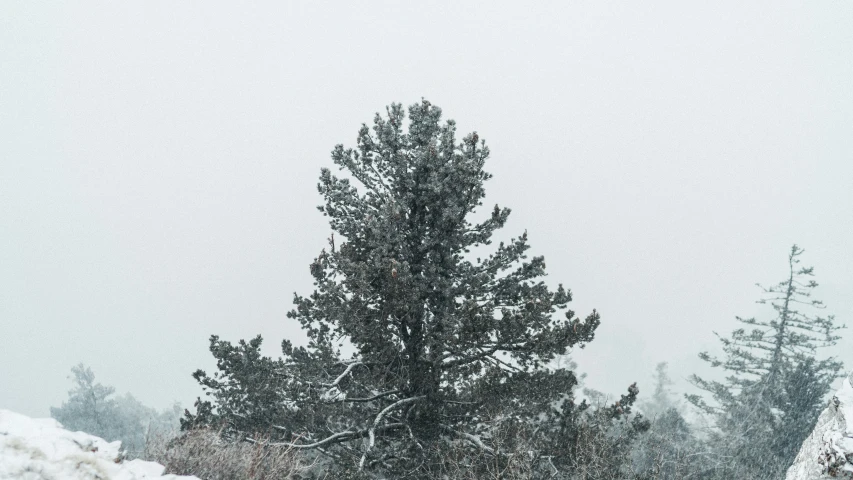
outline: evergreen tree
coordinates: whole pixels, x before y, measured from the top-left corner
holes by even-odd
[[[673,382],[668,373],[668,363],[662,362],[656,365],[654,391],[650,399],[640,403],[640,408],[651,421],[650,429],[640,437],[633,447],[632,464],[636,479],[651,480],[675,480],[703,478],[703,473],[708,467],[701,443],[695,436],[692,428],[679,411],[679,403],[670,389]]]
[[[198,401],[196,413],[185,416],[185,428],[199,423],[224,423],[234,435],[265,433],[294,448],[319,451],[341,469],[364,475],[371,472],[396,478],[425,476],[442,468],[434,454],[448,445],[478,456],[501,462],[509,457],[495,441],[494,431],[525,428],[548,417],[546,428],[529,428],[530,435],[559,434],[569,443],[584,409],[572,403],[571,392],[578,380],[570,370],[543,368],[557,356],[592,340],[600,320],[595,310],[582,321],[567,307],[572,295],[561,285],[552,290],[543,280],[546,266],[543,256],[528,257],[527,233],[499,245],[481,259],[473,255],[492,245],[492,235],[505,224],[511,210],[495,205],[488,216],[479,223],[471,219],[485,195],[484,183],[492,176],[483,170],[490,151],[475,131],[458,142],[454,121],[441,122],[441,110],[427,101],[410,106],[406,130],[404,109],[398,103],[388,107],[386,117],[376,115],[372,129],[363,124],[358,134],[356,149],[335,146],[331,158],[346,174],[340,178],[323,168],[318,188],[326,203],[318,209],[328,216],[334,233],[310,267],[316,289],[307,297],[296,295],[290,317],[300,322],[309,340],[308,346],[296,348],[287,340],[282,342],[283,358],[275,360],[259,356],[260,339],[236,347],[213,336],[210,344],[220,371],[212,377],[199,370],[195,375],[215,401]],[[628,396],[600,413],[608,421],[626,415],[637,396],[633,385]],[[539,449],[536,459],[553,463],[553,445]]]
[[[771,442],[770,448],[779,458],[786,459],[786,464],[791,463],[799,452],[803,442],[814,429],[817,418],[826,406],[826,399],[832,390],[832,384],[842,371],[840,361],[837,369],[833,367],[827,368],[814,358],[809,357],[793,364],[786,365],[782,373],[782,394],[779,400],[781,421]]]
[[[655,368],[655,388],[649,400],[640,403],[640,407],[646,417],[653,418],[663,414],[671,409],[678,408],[678,402],[674,399],[670,388],[673,382],[668,372],[668,362],[659,362]]]
[[[204,402],[200,400],[196,402],[197,413],[191,415],[188,410],[181,422],[182,430],[188,430],[198,425],[222,427],[216,419],[230,419],[229,429],[235,432],[259,432],[271,430],[285,418],[291,419],[296,412],[290,409],[287,394],[287,377],[282,373],[285,369],[285,362],[264,357],[260,351],[263,339],[259,336],[247,342],[242,340],[236,346],[213,335],[210,340],[210,349],[216,359],[219,371],[210,377],[200,369],[192,375],[214,399],[218,409],[217,416],[213,414],[210,401]]]
[[[726,468],[717,470],[720,476],[730,478],[734,474],[751,478],[781,478],[795,457],[800,445],[813,427],[823,407],[822,402],[842,368],[842,364],[834,358],[816,359],[817,348],[835,345],[839,337],[835,334],[842,327],[837,325],[833,316],[820,316],[815,313],[824,307],[821,302],[810,297],[817,284],[812,278],[814,269],[799,267],[802,250],[794,244],[788,257],[789,272],[785,280],[769,288],[761,287],[766,295],[758,303],[771,305],[775,313],[772,319],[736,318],[747,327],[735,330],[729,339],[718,335],[723,345],[724,358],[720,359],[703,352],[699,357],[729,374],[724,381],[705,380],[695,375],[691,377],[693,384],[707,392],[711,402],[698,395],[687,395],[689,401],[712,418],[717,429],[708,440],[721,457],[731,459]]]
[[[144,405],[129,393],[118,397],[114,396],[115,388],[95,382],[95,375],[89,367],[80,364],[72,368],[74,387],[69,393],[68,399],[59,407],[50,407],[51,416],[62,424],[64,428],[73,431],[82,431],[112,441],[121,440],[123,450],[128,457],[134,458],[142,455],[148,438],[153,435],[173,433],[177,429],[180,411],[177,406],[159,413],[154,409]]]
[[[561,404],[560,410],[547,410],[547,420],[540,423],[537,428],[549,429],[536,439],[541,443],[536,445],[547,457],[554,467],[553,471],[538,469],[534,478],[559,478],[593,480],[607,480],[619,478],[632,478],[632,449],[641,435],[648,431],[650,424],[642,415],[631,413],[639,392],[635,383],[628,388],[628,394],[609,405],[605,394],[586,388],[585,392],[591,399],[591,403],[585,399],[578,404],[571,398]]]
[[[115,400],[111,398],[115,391],[113,387],[103,385],[95,382],[95,376],[91,369],[82,364],[72,367],[74,387],[69,393],[69,398],[58,408],[50,407],[51,416],[62,424],[66,429],[82,431],[99,436],[111,441],[117,439],[117,433],[122,427],[116,424],[115,420],[116,405]]]
[[[634,445],[632,461],[636,479],[649,480],[680,480],[706,478],[704,473],[708,468],[703,446],[696,438],[691,427],[676,408],[668,408],[652,419],[650,428]]]

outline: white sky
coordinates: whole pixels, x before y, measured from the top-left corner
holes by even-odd
[[[213,366],[207,339],[213,332],[233,341],[263,333],[269,354],[277,354],[281,338],[302,339],[298,326],[286,319],[294,291],[310,292],[309,264],[330,233],[318,211],[317,177],[335,143],[353,145],[359,126],[391,102],[414,103],[425,97],[458,122],[462,134],[476,129],[492,149],[487,201],[514,208],[504,239],[528,230],[535,254],[545,254],[551,281],[571,287],[579,316],[597,307],[604,319],[594,342],[576,356],[591,386],[617,395],[636,379],[647,393],[655,363],[668,360],[676,377],[708,372],[695,357],[701,349],[718,349],[712,331],[729,332],[736,316],[762,315],[754,282],[773,283],[784,278],[786,255],[793,242],[805,247],[804,263],[816,266],[819,295],[842,322],[853,323],[853,3],[847,2],[607,2],[255,2],[3,2],[0,6],[0,408],[41,416],[65,399],[72,364],[90,364],[99,380],[159,408],[177,399],[188,407],[200,391],[189,373]],[[853,334],[850,330],[836,352],[853,368]]]

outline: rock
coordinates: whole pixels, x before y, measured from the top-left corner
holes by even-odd
[[[787,473],[786,480],[853,479],[853,373],[844,380],[841,388],[836,393],[820,416],[812,433],[804,442],[798,455]]]

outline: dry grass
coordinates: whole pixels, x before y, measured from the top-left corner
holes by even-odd
[[[144,457],[149,460],[155,461],[165,466],[165,473],[196,476],[203,480],[278,480],[295,478],[296,474],[307,470],[312,465],[303,463],[304,459],[299,453],[289,448],[270,445],[265,441],[259,441],[255,443],[224,441],[217,432],[209,429],[197,429],[171,439],[161,436],[149,439],[146,445]]]

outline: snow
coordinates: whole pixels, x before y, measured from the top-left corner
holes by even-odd
[[[31,480],[63,479],[134,480],[138,479],[191,480],[198,478],[173,475],[163,475],[164,467],[156,463],[139,460],[121,461],[119,456],[120,442],[112,442],[81,432],[66,431],[55,419],[34,419],[0,408],[0,480],[14,479]]]
[[[835,478],[840,479],[853,479],[853,372],[845,380],[817,421],[815,428],[811,434],[805,441],[794,463],[787,472],[786,480],[818,480]]]

